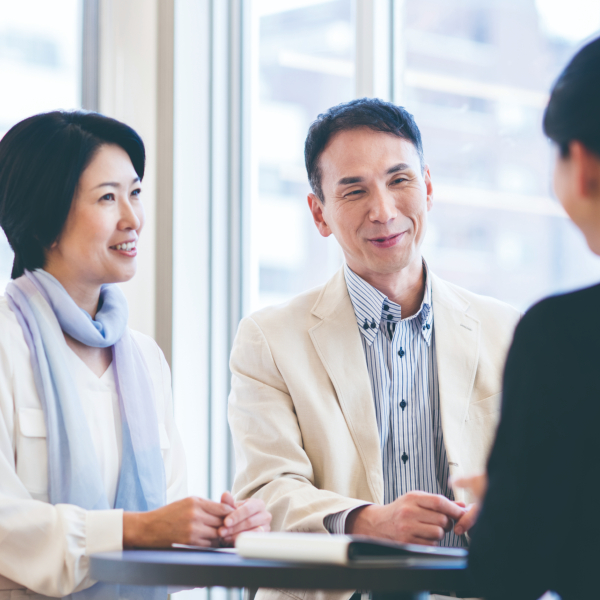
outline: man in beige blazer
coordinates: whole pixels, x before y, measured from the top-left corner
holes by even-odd
[[[429,168],[424,164],[419,131],[411,115],[401,108],[375,99],[362,99],[332,108],[311,125],[304,152],[313,193],[307,198],[316,225],[323,236],[334,235],[342,248],[347,263],[325,285],[305,293],[282,305],[264,309],[241,321],[231,356],[232,384],[228,413],[238,463],[234,491],[237,498],[262,497],[273,516],[272,529],[276,531],[358,533],[421,544],[467,545],[464,535],[474,520],[461,490],[453,492],[448,479],[483,471],[495,433],[500,402],[503,365],[520,313],[504,303],[468,292],[433,275],[420,254],[434,193]],[[368,310],[375,311],[378,320],[361,312],[361,293],[370,299]],[[286,591],[287,595],[307,597],[316,593]],[[425,459],[431,449],[438,449],[434,460]],[[348,599],[352,592],[329,594]],[[399,342],[399,335],[409,335],[409,342]],[[410,453],[402,450],[403,444],[412,444]]]

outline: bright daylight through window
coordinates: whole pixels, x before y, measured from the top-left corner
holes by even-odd
[[[29,0],[25,2],[10,0],[0,0],[0,72],[2,87],[0,98],[0,138],[17,122],[34,114],[60,108],[71,109],[79,107],[81,103],[80,83],[81,57],[81,0]],[[3,233],[0,229],[0,294],[10,279],[13,257]]]
[[[400,11],[393,37],[400,50],[395,57],[403,64],[396,100],[414,114],[423,135],[425,156],[433,175],[435,198],[423,254],[436,274],[478,293],[491,295],[524,309],[544,295],[597,281],[600,276],[600,263],[593,257],[551,193],[552,149],[541,133],[541,120],[550,86],[577,47],[600,28],[600,3],[596,0],[572,0],[568,11],[561,0],[406,0],[394,2],[394,10]],[[323,240],[316,231],[306,205],[308,187],[302,153],[305,134],[311,121],[326,108],[355,97],[354,3],[350,0],[253,0],[259,20],[258,102],[253,116],[254,146],[258,163],[258,188],[252,206],[252,309],[283,300],[325,281],[342,262],[339,246],[331,239]]]

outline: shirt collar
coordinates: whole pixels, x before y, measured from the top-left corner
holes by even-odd
[[[357,321],[361,333],[369,345],[374,342],[382,322],[400,323],[401,318],[401,307],[387,298],[383,293],[368,283],[354,272],[346,263],[344,269],[346,283]],[[425,261],[423,261],[425,277],[425,291],[422,303],[418,312],[404,321],[418,320],[421,326],[420,331],[428,346],[431,340],[433,319],[431,281]]]

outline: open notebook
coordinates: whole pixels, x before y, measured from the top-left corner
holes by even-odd
[[[468,552],[462,548],[451,548],[398,543],[364,536],[299,533],[243,533],[237,538],[236,549],[241,556],[248,558],[255,558],[345,565],[390,562],[402,557],[465,558]]]

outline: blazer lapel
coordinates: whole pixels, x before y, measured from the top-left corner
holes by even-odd
[[[462,474],[460,451],[462,433],[472,392],[479,358],[480,322],[466,313],[469,303],[446,285],[441,279],[432,276],[432,295],[441,418],[445,446],[452,476]],[[463,499],[463,490],[455,490],[456,500]]]
[[[343,268],[328,282],[311,312],[322,320],[310,329],[309,333],[317,353],[335,388],[340,406],[363,463],[369,486],[374,502],[383,504],[383,474],[378,431],[370,381],[359,331],[353,307],[348,293]]]

